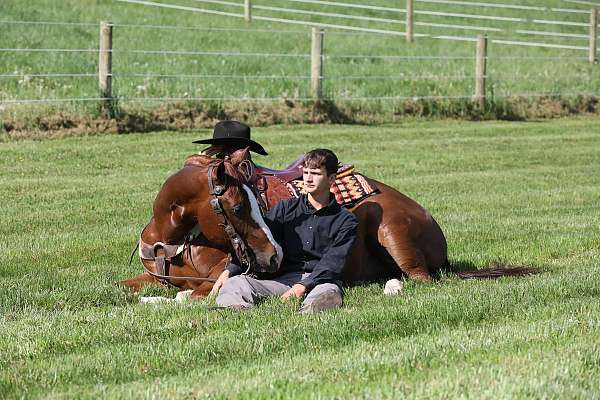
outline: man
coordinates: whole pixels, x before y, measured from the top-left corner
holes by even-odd
[[[339,205],[329,190],[335,179],[339,160],[331,150],[317,149],[309,152],[305,155],[302,166],[303,174],[304,194],[298,198],[283,200],[267,213],[266,220],[275,238],[283,248],[284,256],[281,267],[274,279],[259,279],[241,274],[241,267],[231,263],[217,280],[211,293],[218,294],[216,302],[220,307],[241,308],[251,308],[258,299],[269,296],[279,296],[284,300],[293,297],[304,298],[300,312],[305,313],[317,312],[342,306],[342,269],[356,237],[357,221],[353,214]]]
[[[227,155],[231,154],[237,150],[249,147],[249,150],[262,155],[268,155],[263,146],[251,139],[251,130],[249,126],[241,122],[230,120],[220,121],[215,125],[212,139],[206,139],[194,141],[193,143],[210,144],[211,146],[203,150],[202,153],[211,156],[222,159]]]

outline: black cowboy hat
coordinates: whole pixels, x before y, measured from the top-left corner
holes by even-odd
[[[268,155],[264,148],[258,143],[250,139],[251,130],[249,126],[241,122],[230,120],[225,121],[221,121],[216,124],[213,133],[213,138],[194,141],[193,143],[208,144],[216,144],[236,146],[241,148],[245,147],[249,147],[250,151],[263,155]]]

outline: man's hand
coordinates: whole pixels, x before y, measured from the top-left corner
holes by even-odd
[[[286,300],[292,296],[296,297],[301,298],[303,297],[306,291],[306,287],[304,285],[300,284],[294,284],[291,288],[282,295],[280,297],[282,300]]]
[[[214,285],[210,293],[210,295],[214,295],[216,296],[226,280],[229,279],[230,274],[228,270],[224,270],[220,275]]]

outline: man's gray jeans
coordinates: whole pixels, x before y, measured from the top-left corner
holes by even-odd
[[[310,274],[299,272],[293,272],[281,276],[271,280],[261,280],[255,279],[246,275],[237,275],[226,280],[220,290],[216,300],[217,305],[221,307],[249,308],[255,305],[256,301],[262,298],[270,296],[280,296],[290,289],[292,285],[299,282]],[[310,291],[303,301],[300,312],[309,313],[321,311],[341,306],[342,302],[342,291],[338,286],[332,283],[324,283],[316,286]]]

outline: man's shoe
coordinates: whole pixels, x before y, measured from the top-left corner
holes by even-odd
[[[311,314],[320,312],[331,309],[340,307],[342,304],[342,297],[340,293],[333,290],[329,290],[320,295],[309,304],[303,304],[299,312],[302,314]]]

